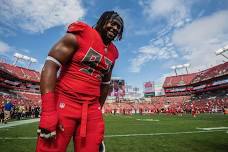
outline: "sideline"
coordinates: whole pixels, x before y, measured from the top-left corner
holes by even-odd
[[[35,122],[38,122],[39,120],[39,118],[35,118],[35,119],[21,120],[9,122],[6,124],[0,124],[0,129],[5,128],[13,127],[16,126],[20,125],[27,124]]]

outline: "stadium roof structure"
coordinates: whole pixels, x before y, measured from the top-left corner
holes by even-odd
[[[199,82],[208,80],[214,78],[223,76],[228,75],[228,62],[224,62],[226,63],[220,64],[218,65],[211,68],[210,68],[198,73],[196,77],[192,80],[192,84],[198,83]]]
[[[36,82],[40,82],[40,73],[38,71],[32,70],[26,68],[20,67],[13,65],[1,62],[0,63],[0,70],[9,74],[19,79],[29,81]]]
[[[168,88],[175,87],[186,86],[194,84],[208,80],[218,77],[220,77],[228,75],[228,62],[224,62],[226,63],[220,64],[218,65],[208,69],[195,73],[181,75],[166,77],[165,82],[164,80],[163,88]]]
[[[184,86],[191,85],[192,80],[197,76],[197,73],[190,73],[192,74],[187,74],[174,76],[166,77],[165,81],[163,85],[163,88],[175,87]]]

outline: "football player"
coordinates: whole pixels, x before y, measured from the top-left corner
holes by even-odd
[[[92,27],[82,22],[74,22],[68,27],[67,32],[52,48],[48,54],[47,58],[41,73],[41,79],[40,83],[42,106],[41,115],[39,125],[36,152],[65,152],[72,137],[73,138],[74,144],[74,148],[76,152],[97,152],[105,146],[100,144],[102,144],[104,132],[104,124],[101,109],[107,97],[112,71],[113,67],[118,56],[118,50],[112,42],[114,40],[121,40],[124,27],[124,23],[123,20],[117,12],[111,11],[107,11],[103,13],[94,27]],[[60,69],[59,75],[57,78],[57,74]]]

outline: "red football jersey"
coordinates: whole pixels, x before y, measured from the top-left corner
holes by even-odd
[[[97,31],[88,25],[84,23],[80,22],[76,22],[71,24],[68,28],[67,32],[75,34],[77,43],[79,44],[79,49],[75,51],[74,55],[69,63],[63,66],[57,83],[57,89],[60,94],[64,94],[65,96],[74,97],[74,94],[80,93],[95,96],[100,96],[100,86],[103,75],[109,71],[111,67],[115,62],[118,57],[118,51],[114,44],[112,43],[107,46],[105,46],[103,42],[101,37]],[[107,48],[107,50],[104,49]]]

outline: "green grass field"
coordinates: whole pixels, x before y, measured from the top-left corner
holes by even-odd
[[[191,115],[175,116],[158,115],[146,116],[135,115],[131,116],[119,116],[107,115],[105,116],[106,126],[105,142],[106,146],[106,152],[228,152],[228,115],[216,114],[202,114],[194,118]],[[0,129],[0,152],[30,152],[35,151],[37,123],[27,124],[13,127]],[[68,149],[68,152],[73,152],[73,146],[71,142]],[[212,128],[206,130],[201,128]],[[216,128],[218,127],[225,127],[223,128]]]

